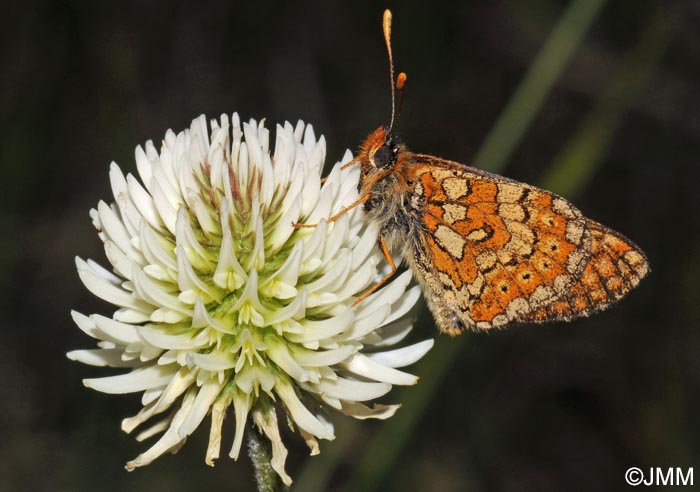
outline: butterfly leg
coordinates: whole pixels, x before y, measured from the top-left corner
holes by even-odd
[[[354,208],[366,202],[370,198],[371,194],[366,194],[357,200],[347,207],[344,208],[339,212],[328,219],[327,222],[334,222],[340,218],[348,212]],[[313,224],[293,223],[294,228],[300,229],[301,228],[314,228],[319,224]]]
[[[395,263],[383,238],[384,237],[380,237],[380,246],[383,254],[391,269],[391,271],[383,278],[366,291],[361,294],[353,303],[352,306],[356,306],[370,295],[380,288],[383,285],[396,273],[397,269]]]
[[[355,157],[350,161],[342,165],[340,169],[341,171],[344,170],[349,167],[358,162],[358,157]],[[320,182],[323,183],[328,179],[328,176],[326,176],[321,178]]]

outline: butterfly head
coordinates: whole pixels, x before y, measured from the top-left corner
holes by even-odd
[[[396,137],[393,133],[387,133],[385,127],[381,126],[366,138],[362,145],[358,157],[364,169],[370,170],[375,169],[379,170],[391,168],[396,162],[401,149],[401,145]]]
[[[395,174],[396,167],[401,165],[402,155],[405,151],[405,146],[401,143],[393,132],[388,132],[384,126],[380,126],[366,138],[360,147],[356,160],[361,166],[361,175],[358,190],[361,194],[368,193],[374,184],[390,175]]]

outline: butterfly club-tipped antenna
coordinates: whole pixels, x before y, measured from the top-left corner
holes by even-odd
[[[386,9],[383,15],[383,22],[382,24],[384,37],[388,55],[391,96],[391,117],[390,124],[386,132],[387,142],[393,137],[392,132],[398,121],[403,103],[404,95],[404,87],[408,76],[404,72],[400,72],[395,80],[394,71],[393,54],[391,44],[392,14],[390,10]],[[341,171],[355,164],[359,161],[359,155],[342,166]]]
[[[387,131],[387,136],[391,134],[398,120],[403,102],[404,88],[407,77],[404,72],[400,72],[396,80],[394,75],[395,71],[394,67],[392,45],[391,47],[392,15],[391,10],[385,9],[383,17],[383,31],[388,57],[391,94],[391,117],[390,124]],[[397,101],[397,91],[398,93],[398,104]]]

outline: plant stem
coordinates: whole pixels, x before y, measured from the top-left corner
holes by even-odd
[[[283,484],[279,476],[273,469],[271,465],[271,444],[260,433],[254,424],[248,432],[248,450],[250,458],[254,466],[258,492],[282,492],[288,490]]]

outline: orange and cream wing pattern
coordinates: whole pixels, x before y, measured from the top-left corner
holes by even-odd
[[[621,235],[585,217],[566,200],[548,191],[434,157],[414,154],[407,176],[412,185],[413,210],[419,210],[422,225],[411,262],[427,292],[428,303],[442,331],[456,334],[467,328],[480,330],[503,326],[509,323],[569,320],[603,309],[626,294],[650,270],[641,249]]]

